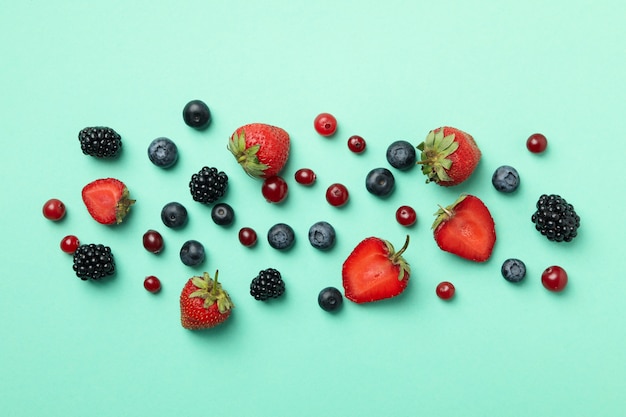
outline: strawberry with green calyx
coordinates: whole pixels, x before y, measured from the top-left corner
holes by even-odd
[[[470,134],[452,127],[443,127],[430,131],[426,139],[416,147],[421,151],[421,159],[416,163],[422,165],[422,173],[427,176],[426,182],[434,182],[442,186],[452,186],[457,185],[467,180],[474,171],[481,158],[481,152]]]
[[[128,189],[122,181],[114,178],[98,179],[86,185],[82,190],[82,199],[90,215],[98,222],[102,224],[109,225],[122,223],[135,201],[130,198]]]
[[[260,123],[253,123],[238,127],[229,139],[228,148],[247,174],[256,178],[268,178],[278,175],[285,165],[289,156],[290,144],[290,138],[288,133],[282,128]]]
[[[496,239],[495,223],[487,207],[478,197],[464,193],[451,205],[444,208],[442,207],[435,213],[437,217],[432,226],[435,240],[439,247],[443,250],[474,262],[483,262],[488,260],[491,256]]]
[[[222,323],[229,318],[231,311],[234,306],[229,295],[218,281],[218,271],[216,271],[214,280],[210,277],[208,273],[204,272],[202,277],[196,276],[189,279],[185,285],[180,295],[181,323],[184,328],[192,330],[205,329],[214,327]]]
[[[392,244],[385,240],[375,237],[368,237],[359,243],[345,261],[342,268],[342,280],[346,298],[356,303],[366,303],[394,297],[402,293],[406,288],[410,275],[410,266],[402,256],[409,244],[408,234],[404,245],[397,253]]]

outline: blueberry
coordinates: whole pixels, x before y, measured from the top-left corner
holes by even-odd
[[[337,288],[331,287],[327,287],[320,291],[318,298],[318,303],[321,308],[326,311],[334,311],[340,308],[342,304],[343,300],[342,294]]]
[[[163,222],[167,227],[174,228],[179,228],[185,225],[187,222],[188,215],[185,207],[179,203],[175,202],[170,202],[163,207],[161,213],[161,218]]]
[[[195,266],[200,264],[204,261],[205,257],[205,250],[203,245],[199,242],[195,240],[187,240],[182,246],[180,252],[180,258],[183,264],[190,266]]]
[[[215,224],[222,226],[229,226],[234,222],[234,218],[235,214],[233,208],[229,204],[225,203],[219,203],[214,205],[211,212],[211,217]]]
[[[268,232],[267,236],[268,242],[274,249],[282,250],[286,250],[292,247],[295,242],[295,235],[293,229],[289,225],[282,223],[278,223],[271,227]]]
[[[381,197],[386,197],[393,191],[395,184],[395,179],[391,171],[385,168],[375,168],[368,173],[366,179],[366,187],[368,191],[374,195]]]
[[[323,221],[319,221],[311,226],[309,230],[308,237],[311,244],[314,247],[321,250],[325,250],[329,249],[334,245],[336,236],[335,230],[332,225],[327,222]]]
[[[501,268],[501,272],[503,276],[507,281],[516,283],[521,281],[525,277],[526,273],[526,266],[520,259],[511,258],[504,261]]]
[[[416,161],[416,149],[409,141],[399,140],[394,142],[387,148],[386,157],[388,162],[391,166],[400,170],[407,170],[415,165]]]
[[[186,104],[183,110],[183,118],[185,123],[189,126],[198,129],[202,129],[208,126],[211,120],[211,115],[210,111],[208,107],[203,101],[199,100],[193,100]]]
[[[178,158],[178,150],[176,144],[170,139],[164,137],[160,137],[153,140],[148,147],[148,156],[151,162],[155,165],[162,168],[168,168],[174,165]]]
[[[505,193],[510,193],[516,190],[519,186],[520,182],[520,178],[518,173],[516,169],[512,167],[507,165],[503,165],[496,169],[492,177],[492,183],[496,190]]]

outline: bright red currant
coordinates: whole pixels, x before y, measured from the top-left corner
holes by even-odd
[[[440,283],[439,283],[436,288],[436,293],[439,298],[444,300],[448,300],[452,298],[454,296],[455,292],[455,288],[453,284],[449,282],[445,281]]]
[[[288,191],[288,187],[286,181],[281,177],[277,176],[273,176],[264,180],[262,187],[262,193],[266,200],[271,203],[279,203],[283,201],[287,196]]]
[[[357,135],[354,135],[349,138],[347,143],[349,150],[355,153],[359,154],[365,151],[366,146],[366,142],[365,141],[361,136]]]
[[[320,113],[314,120],[314,128],[320,135],[325,136],[330,136],[334,134],[337,128],[337,122],[336,118],[332,115],[328,113]]]
[[[316,175],[313,170],[307,168],[304,168],[297,170],[294,176],[296,181],[300,184],[305,185],[312,185],[315,181],[316,179]]]
[[[563,291],[568,282],[568,276],[565,270],[559,266],[551,266],[546,268],[542,274],[541,279],[543,286],[550,291],[557,292]]]
[[[144,288],[148,291],[152,293],[154,293],[158,292],[161,288],[161,283],[159,279],[155,276],[147,276],[144,281]]]
[[[149,229],[143,236],[143,244],[144,248],[150,252],[155,253],[155,254],[161,252],[164,246],[164,242],[161,234],[155,230]]]
[[[243,246],[250,247],[254,245],[257,241],[257,233],[252,228],[248,227],[244,227],[239,230],[238,237],[240,242]]]
[[[80,244],[79,240],[76,236],[72,235],[68,235],[63,238],[60,243],[60,247],[62,251],[69,254],[73,254],[76,250]]]
[[[326,201],[333,206],[338,207],[342,206],[346,204],[349,198],[349,194],[347,189],[343,184],[336,183],[329,186],[326,192]]]
[[[64,203],[58,199],[54,198],[47,201],[44,205],[42,210],[44,217],[50,220],[55,221],[59,221],[65,216],[66,212],[66,207]]]
[[[545,151],[547,147],[547,140],[544,135],[539,133],[535,133],[530,136],[527,140],[526,145],[528,150],[533,153],[541,153]]]
[[[408,227],[414,225],[417,220],[417,215],[415,211],[412,207],[404,205],[398,208],[396,212],[396,219],[398,223],[404,226]]]

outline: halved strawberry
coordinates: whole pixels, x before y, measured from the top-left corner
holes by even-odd
[[[278,175],[286,163],[289,155],[290,145],[290,138],[288,133],[282,128],[266,124],[258,123],[252,123],[240,127],[233,133],[229,140],[228,148],[245,171],[249,175],[256,178],[267,178]]]
[[[437,217],[432,226],[436,243],[443,250],[475,262],[484,262],[490,258],[496,240],[495,223],[486,205],[477,196],[463,194],[451,205],[445,208],[441,207],[436,213]]]
[[[345,261],[342,268],[342,279],[346,298],[356,303],[363,303],[376,301],[397,296],[406,288],[410,275],[410,269],[409,265],[402,256],[409,243],[408,234],[404,245],[397,253],[390,242],[376,237],[368,237],[359,243]]]
[[[128,190],[124,183],[117,179],[113,178],[105,178],[96,180],[86,185],[82,190],[82,198],[90,215],[99,223],[109,225],[121,223],[136,200],[130,199]]]
[[[192,330],[211,328],[223,323],[229,317],[234,306],[229,295],[218,282],[218,271],[216,271],[214,280],[210,277],[208,273],[204,272],[202,277],[196,276],[189,279],[185,285],[180,295],[181,323],[184,328]]]

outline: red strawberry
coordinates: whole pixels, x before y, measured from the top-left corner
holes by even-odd
[[[368,237],[358,244],[343,264],[342,273],[343,284],[346,298],[356,303],[363,303],[376,301],[397,296],[406,288],[410,274],[410,267],[402,256],[403,252],[407,249],[409,242],[408,234],[404,245],[397,253],[390,242],[374,237]]]
[[[290,146],[290,141],[289,134],[281,128],[265,124],[257,123],[252,123],[238,128],[232,135],[229,140],[228,148],[235,157],[237,161],[250,176],[257,178],[268,178],[277,175],[282,170],[288,159]]]
[[[441,207],[435,214],[438,216],[432,226],[435,240],[441,249],[472,261],[481,262],[488,260],[491,255],[496,239],[495,226],[494,221],[488,209],[480,199],[472,195],[464,194],[451,205],[445,208]]]
[[[135,200],[130,199],[128,190],[125,184],[119,180],[114,178],[105,178],[96,180],[86,185],[82,190],[82,198],[91,216],[99,223],[108,225],[121,223],[129,211]]]
[[[180,295],[181,323],[184,328],[192,330],[211,328],[223,323],[229,317],[234,306],[228,294],[218,282],[218,271],[216,271],[214,281],[206,271],[202,277],[196,276],[189,279],[185,285]]]
[[[421,152],[421,160],[416,163],[422,164],[422,171],[427,177],[426,183],[431,181],[443,186],[453,186],[461,183],[468,179],[478,164],[481,157],[481,153],[472,136],[467,133],[452,127],[441,127],[430,132],[424,142],[420,143],[417,147]]]

